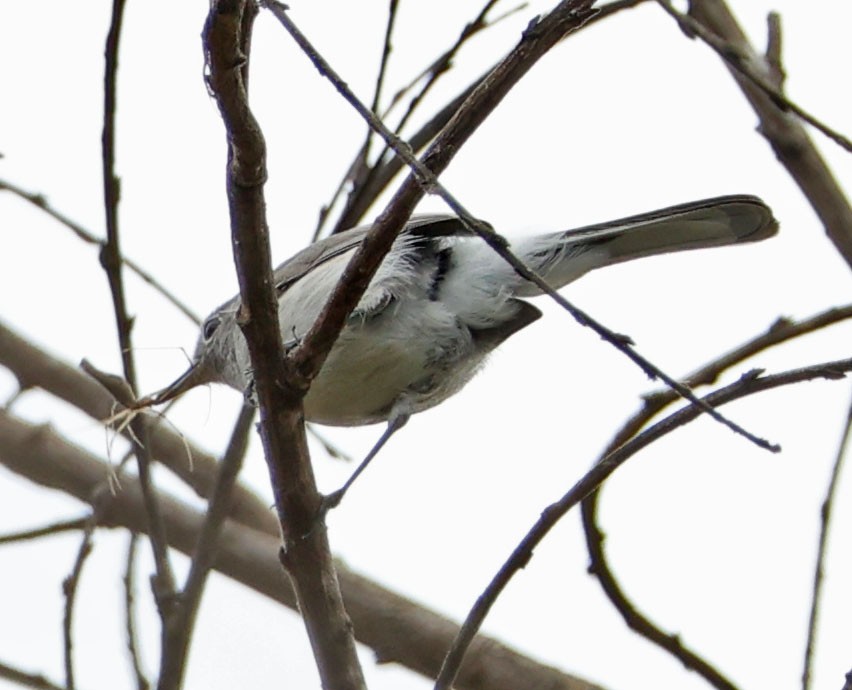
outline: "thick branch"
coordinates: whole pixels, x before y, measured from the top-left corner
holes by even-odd
[[[112,417],[118,409],[116,400],[93,379],[75,368],[40,349],[0,322],[0,365],[7,367],[17,379],[22,389],[39,388],[74,406],[99,422]],[[209,498],[216,483],[218,459],[183,437],[161,420],[146,414],[145,418],[149,423],[149,446],[152,456],[188,484],[201,498]],[[274,535],[278,533],[275,519],[265,502],[244,486],[236,485],[231,502],[230,516],[245,525]]]
[[[383,588],[339,565],[342,586],[359,640],[374,649],[376,656],[384,662],[396,662],[429,677],[436,677],[444,653],[459,627],[443,617]],[[102,459],[66,441],[48,427],[29,424],[0,409],[0,462],[11,470],[41,485],[62,491],[88,503],[106,478]],[[458,690],[516,690],[523,687],[545,688],[549,690],[600,690],[597,686],[526,658],[491,638],[477,637],[456,684]],[[223,526],[214,566],[220,572],[291,608],[296,608],[295,596],[282,572],[277,556],[280,541],[277,533],[262,533],[229,520]],[[170,546],[187,554],[192,554],[204,521],[202,514],[160,491],[158,497],[162,509]],[[131,476],[124,476],[119,493],[109,495],[102,523],[145,533],[147,526],[138,480]]]
[[[272,272],[263,187],[266,176],[264,139],[248,105],[246,78],[251,28],[256,10],[253,2],[221,0],[212,4],[203,35],[209,70],[209,85],[219,107],[228,136],[227,188],[231,221],[232,241],[243,306],[237,319],[247,340],[261,414],[259,426],[284,540],[283,561],[291,576],[324,688],[360,690],[365,684],[355,648],[352,627],[345,610],[324,524],[317,524],[320,500],[307,448],[301,400],[308,387],[287,367],[280,332]]]

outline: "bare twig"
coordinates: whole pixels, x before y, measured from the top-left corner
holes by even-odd
[[[38,528],[18,532],[4,535],[0,535],[0,545],[23,541],[27,541],[63,533],[69,531],[78,531],[86,526],[88,518],[82,517],[58,522]]]
[[[852,401],[850,403],[839,445],[832,468],[829,484],[820,511],[820,529],[817,554],[814,573],[812,593],[804,657],[802,680],[802,690],[809,690],[811,686],[813,657],[815,649],[825,565],[827,553],[829,530],[831,522],[832,511],[843,464],[852,435]]]
[[[348,183],[352,182],[354,194],[363,184],[363,180],[371,174],[375,168],[369,166],[370,150],[374,135],[374,131],[368,126],[364,142],[359,149],[347,171],[339,183],[327,205],[323,206],[320,210],[318,221],[313,237],[313,242],[319,237],[331,210],[333,209]],[[398,9],[398,0],[390,0],[389,4],[387,21],[380,64],[376,80],[371,108],[372,112],[378,112],[380,106],[383,87],[392,48],[392,37]]]
[[[852,304],[831,308],[802,320],[797,321],[783,317],[778,318],[765,333],[758,335],[689,374],[682,380],[691,387],[713,384],[723,372],[735,365],[770,347],[813,332],[852,318]],[[651,417],[661,408],[656,407],[664,402],[677,400],[671,390],[662,390],[645,396],[646,405],[642,412],[645,416],[650,412],[647,408],[654,406]]]
[[[638,609],[622,588],[609,565],[604,547],[604,535],[597,522],[598,508],[602,493],[600,488],[583,500],[581,508],[584,532],[590,559],[589,572],[596,576],[605,594],[630,628],[674,656],[686,667],[701,675],[710,685],[721,690],[729,690],[735,686],[711,664],[685,645],[678,636],[665,632]],[[768,348],[852,317],[852,305],[831,309],[798,322],[780,318],[765,332],[722,355],[683,379],[691,386],[712,384],[726,370]],[[616,433],[600,457],[605,457],[637,434],[648,422],[665,408],[677,400],[677,396],[669,389],[646,395],[642,406]]]
[[[38,690],[69,690],[50,681],[44,675],[28,673],[15,668],[0,661],[0,677],[15,683]]]
[[[767,17],[767,30],[768,36],[765,57],[770,79],[770,83],[774,85],[778,91],[783,92],[786,79],[786,74],[783,66],[782,51],[782,41],[781,18],[777,12],[770,12]]]
[[[104,102],[102,149],[104,203],[106,218],[106,241],[101,252],[101,262],[105,270],[111,291],[125,378],[134,394],[138,389],[131,337],[132,321],[127,311],[122,274],[122,263],[119,239],[118,206],[120,195],[120,182],[115,172],[115,154],[116,104],[119,44],[121,33],[125,0],[113,0],[111,19],[105,51]],[[142,421],[134,420],[131,424],[133,434],[139,441],[136,445],[137,466],[142,487],[148,499],[148,508],[152,525],[150,537],[157,575],[153,584],[160,614],[165,624],[168,614],[168,603],[174,592],[174,579],[168,557],[167,544],[152,484],[146,426]],[[168,625],[164,624],[163,631],[167,635]]]
[[[707,405],[689,389],[637,352],[628,338],[614,332],[568,301],[513,253],[505,239],[473,216],[437,179],[458,148],[537,59],[570,30],[583,24],[589,11],[587,2],[576,0],[562,3],[546,18],[528,28],[521,43],[472,94],[420,162],[408,146],[365,107],[289,18],[283,5],[267,0],[266,4],[318,69],[356,110],[385,140],[410,167],[412,173],[356,252],[321,315],[293,354],[293,360],[306,379],[311,380],[322,364],[345,319],[358,301],[398,231],[388,232],[388,228],[408,217],[425,190],[439,195],[471,231],[477,234],[522,277],[535,285],[564,309],[579,323],[590,328],[630,359],[651,378],[660,380],[717,421],[761,448],[778,453],[781,447],[752,433]]]
[[[208,575],[213,566],[218,549],[218,540],[229,510],[231,495],[245,455],[255,413],[255,407],[244,404],[240,412],[227,449],[222,459],[218,480],[210,499],[207,514],[192,555],[192,563],[183,589],[179,596],[180,602],[175,619],[170,623],[176,627],[170,641],[174,646],[170,655],[170,665],[161,670],[158,688],[181,688],[185,670],[187,657],[198,611]]]
[[[703,412],[698,406],[688,405],[647,429],[609,454],[593,467],[560,499],[543,510],[539,519],[528,532],[477,600],[467,617],[447,656],[434,690],[448,690],[462,662],[467,649],[495,601],[513,576],[529,562],[535,548],[564,515],[598,487],[620,466],[644,447],[698,417]],[[852,359],[845,359],[811,366],[774,375],[762,376],[760,370],[749,372],[734,383],[711,393],[704,398],[707,404],[715,407],[749,395],[786,385],[822,378],[832,380],[842,378],[852,369]]]
[[[721,39],[728,48],[723,59],[760,120],[759,130],[771,146],[778,159],[796,182],[823,223],[826,233],[848,265],[852,268],[852,209],[843,191],[810,139],[801,122],[763,89],[741,71],[740,66],[754,72],[752,66],[761,64],[762,60],[752,48],[724,0],[703,0],[690,3],[690,17]],[[736,56],[736,66],[728,59],[727,55]],[[775,56],[774,61],[779,61],[781,57]]]
[[[18,380],[22,388],[38,387],[76,407],[95,420],[101,421],[114,415],[118,401],[90,376],[38,348],[0,322],[0,364],[8,368]],[[208,452],[193,444],[156,419],[144,414],[144,419],[149,425],[149,447],[154,457],[179,477],[202,498],[208,498],[213,491],[218,473],[218,460]],[[231,514],[234,519],[250,527],[273,534],[278,534],[277,524],[266,503],[243,485],[235,487]],[[187,461],[187,449],[192,457],[192,466]]]
[[[436,677],[444,654],[458,630],[458,626],[442,616],[380,586],[338,563],[338,568],[348,610],[359,640],[373,649],[377,657],[385,662],[396,662],[428,677]],[[48,426],[31,424],[0,410],[0,463],[19,475],[48,488],[60,490],[84,502],[92,503],[103,480],[103,460],[64,439]],[[292,609],[297,609],[296,598],[277,557],[280,537],[276,523],[262,533],[229,519],[223,527],[215,568],[225,575]],[[517,690],[524,687],[547,688],[551,690],[601,690],[598,686],[525,657],[492,638],[480,636],[475,642],[456,684],[457,690]],[[202,513],[159,490],[158,497],[167,526],[167,534],[172,547],[190,556],[195,547],[203,522]],[[148,526],[138,480],[132,476],[122,477],[121,491],[109,496],[102,526],[119,526],[144,533]]]
[[[137,552],[138,532],[130,531],[126,561],[126,566],[123,578],[124,590],[126,644],[136,682],[137,690],[148,690],[150,684],[142,667],[136,630],[134,601],[135,595],[135,581],[134,574]]]
[[[102,251],[106,242],[99,238],[93,233],[52,206],[43,194],[29,192],[5,180],[0,179],[0,191],[8,191],[22,199],[27,201],[70,230],[79,238],[85,242],[100,247]],[[195,324],[201,324],[201,318],[182,301],[144,269],[131,259],[122,256],[121,261],[140,278],[147,283]]]
[[[112,480],[119,477],[126,464],[133,456],[132,451],[126,454],[114,468],[110,467],[105,476],[102,468],[98,483],[94,486],[89,501],[93,508],[83,527],[82,538],[70,573],[63,582],[63,593],[65,597],[65,604],[63,618],[63,642],[66,683],[68,690],[74,690],[75,686],[73,655],[73,621],[77,591],[85,562],[92,549],[95,530],[100,526],[112,492]]]
[[[488,0],[475,18],[464,27],[453,45],[440,56],[409,85],[402,91],[396,94],[389,107],[382,116],[383,121],[387,117],[397,100],[401,98],[404,92],[412,88],[418,82],[425,79],[421,88],[410,100],[405,112],[396,125],[395,131],[400,134],[417,109],[441,77],[450,70],[454,59],[463,46],[476,34],[495,23],[487,21],[487,16],[499,0]],[[385,143],[385,147],[378,158],[372,172],[377,171],[381,163],[392,150],[391,144]],[[504,18],[523,8],[525,5],[521,5],[503,15]],[[374,107],[373,112],[378,112]]]
[[[740,53],[736,47],[710,31],[701,23],[690,16],[677,11],[668,0],[657,0],[666,12],[675,19],[688,36],[697,36],[709,46],[735,70],[761,90],[782,110],[791,112],[818,130],[847,151],[852,152],[852,142],[846,137],[822,122],[790,100],[771,82],[761,72],[760,67],[752,62],[750,53]],[[774,51],[780,50],[777,39],[781,35],[777,31],[778,23],[776,22],[776,42],[770,42],[770,48]],[[776,54],[774,58],[780,65],[780,55]]]
[[[92,535],[96,526],[95,521],[90,519],[87,525],[70,574],[63,582],[63,592],[65,596],[65,603],[63,617],[63,651],[65,674],[65,683],[68,690],[76,690],[73,656],[73,622],[74,608],[79,581],[85,561],[92,549]]]
[[[331,234],[353,227],[393,176],[402,166],[398,165],[393,168],[394,173],[387,177],[390,171],[383,162],[391,149],[386,143],[375,162],[366,170],[368,155],[366,148],[362,147],[346,176],[341,182],[330,205],[334,204],[346,182],[351,179],[355,182]],[[448,70],[454,56],[466,41],[484,28],[494,23],[485,23],[486,15],[498,0],[489,0],[474,20],[466,25],[456,43],[425,70],[418,75],[415,80],[394,96],[389,107],[384,110],[384,119],[403,94],[425,77],[429,77],[421,90],[412,100],[407,110],[395,127],[395,132],[400,133],[423,99],[439,78]],[[421,133],[419,146],[415,145],[416,134],[410,143],[414,151],[419,150],[432,138],[449,119],[450,113],[440,120],[440,126],[430,128],[431,136],[424,138]],[[370,111],[378,115],[378,103],[375,99]],[[368,127],[368,142],[375,131],[372,127]],[[452,112],[460,105],[461,101],[454,98],[455,107]],[[357,177],[352,174],[357,165],[360,173]]]
[[[394,94],[389,104],[380,115],[385,121],[400,101],[422,81],[426,80],[419,92],[413,96],[405,112],[396,127],[396,131],[399,133],[439,78],[451,68],[453,60],[466,42],[475,34],[493,24],[486,21],[487,15],[499,0],[488,0],[476,17],[464,27],[454,44]],[[527,4],[523,3],[504,14],[501,18],[505,18],[524,8]],[[382,155],[388,152],[387,147]],[[372,110],[378,114],[376,108]]]
[[[332,233],[338,232],[357,225],[369,208],[406,164],[399,155],[395,155],[385,162],[377,161],[369,177],[365,179],[356,196],[348,198],[346,207],[338,219]],[[498,62],[469,85],[437,112],[414,134],[408,140],[408,145],[413,152],[419,152],[436,137],[456,113],[459,108],[497,66]],[[584,29],[622,10],[629,9],[649,0],[617,0],[597,8],[597,13],[590,17],[577,30]],[[496,23],[497,19],[493,19],[489,25]]]
[[[311,424],[307,424],[306,427],[309,435],[313,437],[318,443],[322,445],[324,452],[332,458],[346,462],[352,462],[353,459],[351,455],[335,444],[330,441],[324,434],[317,430],[316,425]]]

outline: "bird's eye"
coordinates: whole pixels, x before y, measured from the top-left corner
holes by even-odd
[[[203,326],[202,331],[203,339],[208,342],[220,325],[220,319],[218,315],[214,315],[207,319]]]

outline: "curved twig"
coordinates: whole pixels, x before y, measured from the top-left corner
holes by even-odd
[[[665,435],[695,419],[703,413],[700,407],[688,405],[650,427],[605,457],[593,467],[560,499],[543,510],[538,520],[519,543],[511,555],[479,597],[466,618],[458,635],[447,655],[434,690],[448,690],[470,644],[492,606],[513,576],[529,562],[536,547],[565,514],[601,485],[615,470],[640,450]],[[746,396],[774,388],[819,378],[832,379],[843,378],[847,372],[852,371],[852,358],[806,367],[764,377],[759,369],[747,373],[736,382],[711,393],[703,398],[707,405],[718,406]]]
[[[666,633],[645,616],[629,599],[610,568],[604,547],[605,535],[597,523],[597,516],[601,493],[599,489],[586,498],[581,505],[582,522],[590,561],[589,572],[597,577],[606,595],[630,628],[676,657],[687,668],[694,670],[713,686],[721,690],[735,687],[716,668],[683,644],[677,636]],[[852,305],[830,309],[800,321],[780,318],[764,333],[749,340],[698,369],[683,379],[691,386],[711,384],[726,370],[768,348],[852,317]],[[653,417],[677,399],[671,390],[664,390],[645,396],[642,406],[616,433],[603,453],[604,457],[636,435]]]
[[[28,202],[73,232],[78,238],[87,243],[103,249],[105,245],[105,241],[99,238],[93,233],[51,205],[43,194],[31,192],[0,178],[0,191],[7,191]],[[201,323],[201,318],[182,301],[162,284],[150,273],[130,258],[122,255],[121,262],[158,292],[190,320],[197,325]]]

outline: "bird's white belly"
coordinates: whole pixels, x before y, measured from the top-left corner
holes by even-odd
[[[459,390],[475,372],[483,359],[475,353],[469,329],[434,302],[422,302],[416,305],[394,305],[374,319],[350,324],[345,328],[304,400],[306,420],[323,424],[349,426],[386,421],[393,406],[403,400],[412,413],[434,406]]]

